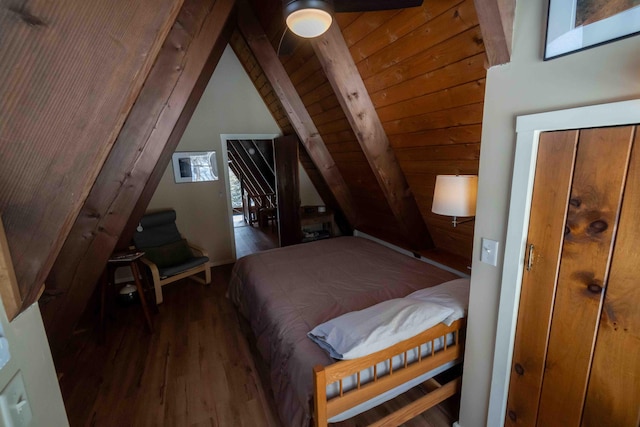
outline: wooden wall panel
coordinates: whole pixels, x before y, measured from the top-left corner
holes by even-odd
[[[595,341],[607,281],[614,235],[619,215],[632,139],[633,127],[618,127],[614,128],[581,130],[571,192],[557,288],[554,305],[537,425],[552,426],[576,426],[580,425]]]
[[[233,0],[187,0],[184,4],[126,121],[64,244],[47,280],[46,301],[41,304],[43,317],[54,354],[58,354],[91,296],[95,284],[128,221],[136,202],[163,152],[169,137],[218,39],[222,37],[220,54],[227,41],[221,34],[233,7]]]
[[[521,426],[535,426],[544,370],[553,303],[555,295],[560,258],[578,138],[578,131],[546,132],[541,134],[538,152],[527,245],[533,245],[532,269],[524,269],[514,350],[507,408],[506,427]]]
[[[637,210],[640,205],[640,129],[636,127],[635,138],[618,230],[609,279],[606,288],[606,293],[591,372],[582,423],[587,427],[597,427],[606,425],[625,426],[639,425],[640,419],[640,320],[640,311],[637,306],[640,299],[640,286],[638,286],[638,265],[640,265],[640,253],[637,249],[637,240],[640,235],[640,224],[637,219]]]
[[[0,170],[0,205],[15,266],[15,270],[25,307],[34,302],[74,221],[134,102],[181,5],[181,0],[143,0],[135,2],[124,0],[103,1],[29,2],[3,2],[0,6],[0,94],[0,156],[5,164]]]

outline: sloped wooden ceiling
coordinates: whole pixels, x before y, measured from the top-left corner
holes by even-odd
[[[477,174],[478,166],[485,79],[488,60],[473,0],[425,1],[423,7],[400,10],[362,13],[337,14],[337,24],[373,104],[395,156],[418,206],[420,214],[437,250],[424,250],[425,254],[461,267],[471,259],[473,224],[463,224],[454,229],[449,219],[430,213],[436,174]],[[300,39],[293,54],[280,60],[346,183],[355,203],[358,215],[357,228],[370,234],[408,247],[400,226],[378,182],[318,56],[312,42]],[[283,23],[279,1],[253,1],[253,8],[275,50],[282,36]],[[455,256],[438,257],[441,251]]]
[[[181,5],[179,0],[139,1],[113,0],[87,3],[83,1],[44,2],[8,1],[0,3],[0,122],[0,157],[4,163],[0,170],[0,206],[24,307],[34,303],[43,287],[44,282],[118,134],[173,23]]]
[[[0,206],[24,309],[39,298],[46,280],[48,305],[42,305],[45,324],[54,350],[63,345],[118,240],[121,247],[127,244],[152,195],[226,43],[234,0],[112,0],[52,2],[1,1],[0,6],[0,154],[5,166],[0,169]],[[336,16],[340,34],[370,98],[389,144],[383,158],[397,163],[408,186],[406,194],[388,194],[393,187],[367,159],[355,133],[310,42],[301,42],[293,55],[277,60],[311,122],[301,151],[303,164],[327,203],[341,209],[353,227],[403,245],[397,210],[388,204],[394,197],[413,198],[425,227],[423,242],[432,237],[437,249],[428,255],[437,259],[440,252],[457,255],[462,269],[471,255],[471,224],[452,229],[448,219],[430,214],[431,197],[436,173],[477,173],[485,67],[508,61],[514,0],[439,0],[414,9]],[[254,0],[253,8],[272,45],[277,47],[284,26],[280,0]],[[284,132],[292,128],[281,118],[285,108],[261,91]],[[254,65],[256,88],[264,77]],[[246,56],[239,55],[247,69]]]

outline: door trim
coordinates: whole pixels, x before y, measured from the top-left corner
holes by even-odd
[[[228,224],[229,235],[231,239],[231,247],[234,263],[237,259],[237,256],[235,240],[235,233],[233,221],[233,209],[232,205],[229,178],[227,143],[228,140],[246,139],[261,140],[273,140],[282,135],[278,134],[220,134],[222,145],[221,150],[225,183],[226,199],[228,215]]]
[[[539,139],[540,132],[635,124],[640,123],[640,99],[589,106],[521,116],[517,116],[516,127],[517,135],[505,247],[493,366],[488,412],[487,425],[503,427],[504,424],[518,310],[524,264],[526,243]]]

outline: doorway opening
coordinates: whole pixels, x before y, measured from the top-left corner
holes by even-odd
[[[229,209],[229,222],[236,259],[257,252],[278,247],[278,229],[276,209],[275,165],[273,147],[273,139],[278,135],[265,135],[235,134],[233,135],[221,135],[224,160],[226,165],[225,171],[227,186],[227,197]]]

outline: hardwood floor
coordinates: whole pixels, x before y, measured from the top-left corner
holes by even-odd
[[[75,337],[68,356],[56,366],[63,374],[60,383],[71,426],[280,426],[271,397],[262,381],[251,352],[251,345],[244,336],[236,309],[225,296],[231,265],[214,268],[210,287],[186,279],[164,288],[165,300],[154,317],[155,334],[149,334],[146,330],[140,307],[136,305],[128,307],[112,306],[105,342],[99,344],[99,334],[91,329]],[[405,425],[416,427],[449,427],[455,418],[449,413],[456,405],[433,408]],[[389,402],[387,406],[339,425],[343,427],[356,427],[385,414],[388,407],[395,407],[398,402]]]
[[[239,328],[236,311],[224,295],[231,265],[213,269],[212,285],[206,287],[187,279],[164,287],[165,301],[154,318],[155,334],[146,333],[139,306],[113,307],[114,316],[108,324],[106,340],[102,346],[98,342],[98,334],[79,337],[74,344],[75,349],[60,366],[65,373],[60,382],[71,426],[267,426],[279,426],[266,404],[261,385],[256,381],[255,368],[246,341]]]
[[[274,248],[279,246],[277,230],[271,227],[266,227],[260,228],[256,226],[250,226],[244,222],[241,215],[236,215],[234,218],[234,227],[236,250],[236,259],[246,255],[265,250]]]

